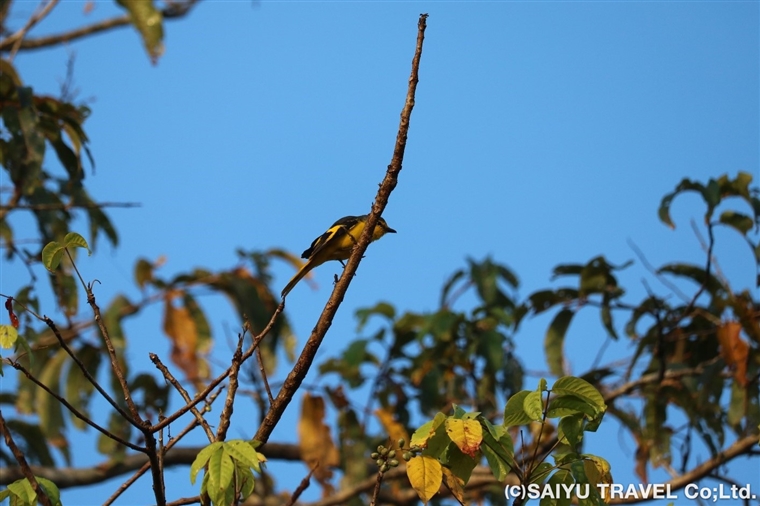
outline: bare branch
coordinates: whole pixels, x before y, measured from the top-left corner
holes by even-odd
[[[271,406],[254,438],[265,443],[309,370],[320,346],[344,297],[350,283],[372,236],[376,224],[389,199],[390,194],[396,186],[402,163],[409,127],[409,121],[415,101],[415,94],[427,16],[421,14],[418,25],[418,36],[405,105],[402,110],[400,124],[392,159],[374,202],[363,232],[354,248],[340,279],[336,285],[313,331],[296,363]]]
[[[7,45],[11,46],[11,51],[8,60],[12,61],[20,47],[27,33],[39,22],[51,12],[51,11],[60,0],[49,0],[46,4],[41,7],[38,11],[34,13],[23,27],[0,43],[3,46]]]
[[[151,464],[150,461],[146,461],[133,475],[114,492],[102,506],[109,506],[125,491],[150,469]],[[168,451],[183,439],[183,438],[200,424],[202,419],[195,418],[175,437],[171,439],[167,445],[161,449],[162,470],[167,467],[167,460],[166,456]],[[205,403],[206,407],[210,407],[223,389],[220,389],[210,395]],[[191,450],[190,454],[194,460],[194,456]]]
[[[28,50],[39,49],[60,44],[98,33],[116,28],[130,25],[130,19],[128,15],[124,15],[101,21],[60,34],[32,39],[24,39],[23,36],[17,50]],[[199,0],[189,0],[183,3],[174,3],[162,10],[162,15],[164,19],[173,19],[180,18],[186,15]],[[17,39],[10,40],[12,36],[0,42],[0,52],[11,50]]]
[[[127,202],[121,203],[120,202],[84,203],[77,204],[72,202],[66,203],[31,204],[16,204],[0,205],[0,211],[21,210],[33,210],[37,211],[50,210],[62,210],[67,211],[79,208],[83,209],[100,208],[112,207],[121,208],[128,208],[141,207],[140,203]]]
[[[5,359],[13,368],[19,371],[31,381],[44,390],[70,411],[73,415],[111,439],[135,451],[145,453],[146,449],[123,439],[107,430],[96,423],[73,407],[68,401],[39,380],[33,375],[22,365],[17,361],[10,359]]]
[[[166,380],[177,390],[185,401],[185,402],[190,403],[192,399],[190,398],[189,394],[163,363],[157,355],[153,353],[149,353],[149,357],[150,359],[163,375]],[[205,432],[210,442],[214,442],[214,436],[213,432],[201,413],[195,406],[190,411],[194,416],[199,425],[201,425]]]
[[[314,473],[319,466],[319,461],[302,480],[298,487],[294,491],[289,500],[284,506],[293,506],[304,491],[309,487],[311,478]]]
[[[174,413],[150,428],[151,432],[155,432],[160,429],[166,426],[189,411],[193,407],[204,400],[209,393],[228,377],[234,368],[231,366],[212,381],[209,384],[203,391],[199,392],[191,402],[179,409]],[[284,309],[284,303],[281,303],[277,308],[266,326],[259,335],[254,338],[250,348],[242,355],[241,364],[251,357],[260,343],[271,330],[279,315]]]
[[[758,443],[758,436],[755,434],[746,436],[736,441],[727,448],[688,472],[667,482],[671,491],[679,490],[691,483],[695,483],[701,479],[708,476],[716,469],[733,459],[744,454],[748,454]],[[624,498],[613,499],[609,504],[632,504],[649,500],[648,496],[642,495],[638,497],[630,497],[626,494]]]
[[[146,472],[150,463],[144,454],[129,454],[120,461],[108,459],[91,467],[77,468],[30,466],[35,475],[43,477],[54,482],[60,489],[85,486],[104,482],[109,479],[139,470],[144,465]],[[257,449],[270,460],[280,460],[292,462],[301,461],[301,453],[298,445],[281,443],[270,443]],[[171,440],[167,445],[164,460],[165,468],[180,466],[189,466],[203,447],[199,446],[192,447],[172,448]],[[0,473],[0,485],[6,485],[24,477],[19,467],[3,467]],[[196,422],[194,418],[191,423],[194,429]]]

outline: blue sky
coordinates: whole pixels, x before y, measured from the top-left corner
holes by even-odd
[[[478,260],[488,255],[514,269],[521,281],[521,296],[550,285],[551,269],[559,263],[584,262],[601,253],[615,264],[636,258],[628,242],[635,243],[654,266],[674,260],[702,262],[703,254],[688,222],[703,213],[696,196],[684,196],[673,205],[674,232],[659,223],[656,212],[661,198],[685,176],[697,180],[745,171],[758,176],[760,157],[760,12],[755,2],[260,2],[209,0],[200,4],[186,19],[166,23],[166,54],[152,67],[135,32],[127,28],[81,40],[63,48],[18,54],[15,61],[23,79],[38,92],[57,94],[69,53],[76,54],[75,75],[81,98],[91,101],[93,114],[86,124],[97,169],[86,181],[99,201],[140,202],[141,208],[111,211],[122,242],[114,251],[105,245],[82,265],[87,277],[101,280],[98,296],[105,302],[121,290],[137,297],[131,274],[136,258],[166,256],[165,276],[199,266],[222,270],[236,264],[235,249],[285,248],[298,253],[339,216],[367,213],[392,152],[406,90],[419,13],[430,13],[404,168],[383,217],[399,232],[371,246],[318,358],[339,352],[355,335],[354,310],[387,299],[403,312],[435,309],[443,281],[470,256]],[[301,340],[306,338],[327,298],[337,263],[315,270],[316,291],[301,283],[289,296],[287,311]],[[740,237],[720,230],[716,252],[721,267],[737,288],[754,289],[754,260]],[[143,349],[169,355],[157,306],[127,328],[136,369],[152,370]],[[572,324],[567,346],[573,372],[583,373],[606,338],[591,311]],[[29,35],[54,33],[120,13],[110,2],[95,2],[92,14],[83,14],[85,2],[64,2]],[[611,428],[590,447],[611,461],[616,482],[633,483],[632,444]],[[545,371],[541,347],[548,316],[527,321],[517,336],[518,351],[527,369]],[[201,301],[213,316],[217,356],[224,358],[238,323],[223,301]],[[11,293],[28,280],[24,268],[1,260],[0,292]],[[645,269],[638,260],[621,278],[632,287],[630,302],[642,298]],[[70,504],[104,501],[114,482],[95,491],[70,490],[63,497]],[[174,474],[167,490],[171,497],[187,496],[186,469]],[[19,27],[38,4],[17,1],[9,22]],[[128,505],[151,500],[147,480],[123,497]],[[297,408],[294,404],[272,440],[288,440]],[[758,482],[757,462],[736,470],[739,482]],[[274,264],[276,293],[292,274],[291,266]],[[76,466],[100,461],[98,457],[77,455]],[[239,425],[231,435],[250,436],[250,429]],[[625,343],[610,358],[631,352]],[[289,468],[301,480],[303,466]]]

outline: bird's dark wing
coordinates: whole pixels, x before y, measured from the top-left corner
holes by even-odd
[[[338,220],[323,234],[314,240],[308,249],[303,252],[301,258],[307,259],[313,256],[332,239],[342,237],[364,217],[361,216],[347,216]]]

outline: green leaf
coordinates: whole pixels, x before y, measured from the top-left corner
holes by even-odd
[[[229,487],[232,482],[233,474],[234,476],[235,465],[229,453],[229,447],[224,444],[223,449],[222,457],[220,460],[218,484],[220,488],[225,489]]]
[[[597,410],[586,401],[574,395],[560,395],[552,398],[547,413],[547,418],[560,418],[577,414],[585,414],[592,418],[597,414]]]
[[[544,403],[543,402],[542,392],[538,391],[531,391],[524,397],[523,408],[526,414],[531,420],[539,422],[543,420]]]
[[[583,265],[579,264],[562,264],[557,266],[553,269],[553,273],[551,279],[553,280],[561,276],[572,275],[580,275],[584,267]]]
[[[27,479],[24,478],[8,485],[8,489],[16,496],[26,504],[32,505],[36,504],[36,493]]]
[[[606,410],[606,405],[602,396],[595,387],[583,379],[571,376],[565,376],[557,380],[553,385],[551,390],[553,394],[558,396],[567,394],[575,396],[583,400],[595,409],[598,414]]]
[[[55,398],[45,391],[38,389],[35,394],[35,406],[43,432],[48,439],[53,438],[63,438],[62,432],[64,425],[62,406]],[[52,391],[60,395],[60,387],[63,365],[70,360],[68,355],[63,349],[59,349],[46,363],[38,379]]]
[[[581,413],[571,416],[567,416],[561,419],[558,425],[558,432],[561,441],[564,438],[569,446],[574,449],[582,439],[582,427],[584,415]]]
[[[24,452],[27,459],[33,460],[43,466],[50,467],[55,466],[55,462],[51,454],[47,441],[38,424],[25,422],[18,419],[10,419],[6,421],[8,427],[12,432],[17,441],[22,440],[25,448]],[[12,404],[14,400],[9,400],[7,404]]]
[[[371,316],[376,315],[384,316],[387,319],[391,321],[395,318],[395,308],[390,304],[385,302],[381,302],[370,308],[362,308],[356,311],[355,315],[358,321],[357,328],[357,332],[362,330]]]
[[[135,280],[139,288],[143,289],[147,283],[153,281],[153,276],[154,264],[143,258],[140,258],[135,265]]]
[[[260,471],[259,459],[257,453],[247,441],[239,440],[233,440],[226,442],[225,449],[231,458],[240,465]]]
[[[603,325],[607,331],[609,336],[616,340],[618,339],[618,335],[614,326],[611,308],[609,304],[609,298],[606,293],[600,310],[600,314]]]
[[[681,183],[676,187],[675,191],[664,196],[658,210],[658,215],[661,221],[666,224],[670,228],[674,230],[675,226],[670,216],[670,206],[674,198],[681,192],[689,190],[703,192],[704,186],[699,183],[695,183],[688,179],[683,179]]]
[[[503,427],[507,427],[530,424],[533,420],[526,412],[524,407],[525,399],[531,392],[527,390],[523,390],[512,396],[508,401],[504,411]]]
[[[719,222],[735,229],[744,236],[754,227],[755,223],[753,219],[744,214],[731,211],[724,211],[719,218]]]
[[[502,481],[512,470],[515,464],[513,454],[509,453],[507,449],[499,442],[489,430],[483,432],[483,443],[480,449],[486,459],[493,474],[497,480]]]
[[[451,470],[454,475],[463,480],[466,484],[471,475],[473,470],[477,465],[481,457],[473,458],[464,454],[454,443],[450,443],[446,451],[444,464]]]
[[[713,296],[726,291],[722,283],[717,277],[712,274],[708,275],[703,267],[695,265],[680,263],[672,263],[665,265],[656,271],[659,274],[666,273],[690,279],[699,285],[705,284],[706,290]],[[642,307],[644,311],[650,311],[655,308],[651,303],[646,306],[642,303]]]
[[[68,370],[68,372],[65,384],[66,398],[70,404],[84,415],[89,417],[88,407],[90,399],[94,391],[94,386],[84,375],[79,367],[72,365]],[[87,370],[92,376],[97,377],[97,371],[103,355],[100,349],[89,345],[84,345],[81,349],[77,350],[76,354]],[[69,417],[72,424],[78,429],[83,430],[87,427],[86,423],[71,413]]]
[[[578,299],[579,295],[578,290],[571,288],[562,288],[555,290],[544,290],[533,293],[528,297],[530,309],[536,314],[543,312],[558,304],[568,304]]]
[[[440,307],[446,307],[448,297],[455,284],[466,275],[466,272],[461,269],[454,272],[450,278],[444,283],[444,286],[441,292]]]
[[[156,63],[157,59],[163,54],[164,49],[163,42],[163,28],[162,24],[163,18],[160,10],[156,8],[151,0],[116,0],[119,4],[126,8],[130,15],[130,20],[142,37],[145,46],[151,59],[152,63]]]
[[[51,481],[45,478],[35,476],[35,478],[49,500],[51,506],[62,506],[60,498],[60,492],[57,486]]]
[[[60,263],[64,250],[62,245],[56,241],[52,241],[43,248],[41,255],[43,265],[51,272],[57,269]]]
[[[570,472],[561,468],[551,476],[547,482],[547,485],[554,490],[562,490],[562,485],[569,487],[575,484],[575,482]],[[572,503],[572,497],[561,494],[558,498],[543,497],[540,499],[539,506],[570,506]]]
[[[571,320],[574,315],[573,311],[569,309],[562,309],[554,318],[547,331],[544,342],[544,347],[547,364],[551,373],[556,376],[560,376],[564,374],[564,352],[563,352],[565,336]]]
[[[214,454],[222,451],[223,442],[214,442],[200,451],[191,465],[190,476],[191,484],[194,484],[198,473],[207,463]]]
[[[75,247],[87,249],[89,256],[92,253],[90,249],[86,240],[79,234],[75,232],[70,232],[65,235],[62,247],[67,248]]]

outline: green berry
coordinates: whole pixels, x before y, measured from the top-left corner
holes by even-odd
[[[388,465],[391,467],[396,467],[399,465],[399,461],[396,459],[392,459],[388,461]]]
[[[414,455],[413,454],[412,452],[407,451],[402,456],[404,460],[408,461],[412,459]]]
[[[392,451],[389,451],[387,456],[392,459],[395,458],[396,454],[396,451],[394,450],[390,450]]]
[[[371,459],[375,460],[379,458],[379,453],[375,452],[374,452],[370,454]]]
[[[376,463],[376,465],[382,469],[382,467],[385,463],[383,459],[378,458],[375,463]]]
[[[401,438],[402,439],[399,439],[397,443],[399,448],[403,448],[404,447],[406,442],[405,439]]]

